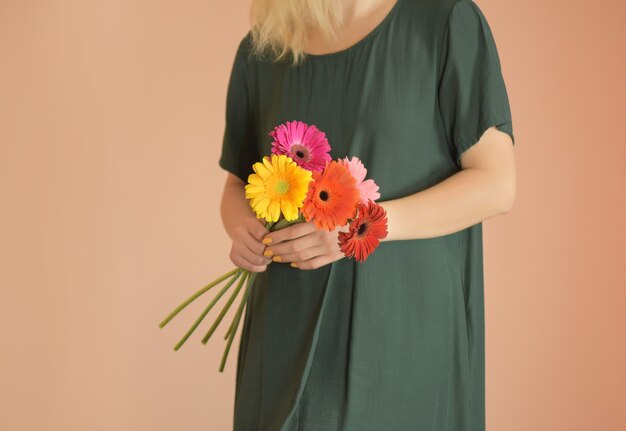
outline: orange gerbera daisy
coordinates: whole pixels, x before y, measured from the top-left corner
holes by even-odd
[[[322,172],[312,171],[313,179],[309,184],[308,192],[303,205],[302,212],[307,222],[313,220],[317,228],[332,231],[337,226],[342,226],[346,224],[348,219],[354,216],[360,197],[355,178],[351,174],[347,167],[334,160],[326,163]]]
[[[358,261],[364,261],[375,249],[379,244],[381,239],[387,237],[387,221],[386,212],[382,206],[370,200],[366,204],[360,203],[357,209],[358,213],[357,217],[352,221],[349,228],[349,232],[338,232],[340,250],[348,257],[353,257]]]

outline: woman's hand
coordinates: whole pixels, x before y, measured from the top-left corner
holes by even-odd
[[[315,269],[345,257],[338,244],[338,231],[348,232],[348,226],[340,227],[332,231],[321,230],[316,228],[313,221],[297,223],[264,235],[265,241],[268,245],[265,256],[270,257],[276,262],[291,262],[291,266],[303,269]]]
[[[232,228],[232,245],[229,257],[236,266],[252,272],[262,272],[266,270],[268,264],[273,261],[263,255],[267,246],[261,242],[264,236],[269,232],[261,219],[257,219],[255,215],[250,212],[250,215],[242,216],[239,223]]]

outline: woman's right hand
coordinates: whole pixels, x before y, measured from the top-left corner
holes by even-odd
[[[253,212],[248,215],[242,216],[239,223],[232,228],[232,245],[229,258],[236,266],[252,272],[262,272],[266,270],[268,265],[273,260],[263,255],[267,246],[262,243],[262,239],[269,231],[264,225],[261,219],[257,219]]]

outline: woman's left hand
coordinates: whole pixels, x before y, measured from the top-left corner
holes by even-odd
[[[263,242],[267,244],[265,256],[272,258],[274,262],[290,262],[291,266],[303,269],[315,269],[345,257],[344,253],[340,250],[338,242],[338,231],[348,232],[348,226],[338,227],[332,231],[317,229],[313,221],[297,223],[266,234]]]

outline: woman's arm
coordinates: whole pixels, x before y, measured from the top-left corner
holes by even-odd
[[[377,202],[387,210],[388,234],[384,241],[425,238],[439,236],[458,231],[492,216],[509,211],[513,204],[516,184],[512,141],[509,135],[492,127],[483,134],[480,140],[461,155],[462,170],[434,186],[414,194],[397,199]],[[347,226],[330,231],[316,229],[312,221],[288,226],[265,236],[266,241],[269,245],[267,252],[277,262],[288,262],[302,269],[314,269],[345,257],[337,244],[337,231],[346,231]]]
[[[508,212],[513,204],[516,191],[516,178],[513,146],[509,135],[491,126],[483,135],[480,140],[461,155],[462,170],[447,178],[434,186],[414,194],[391,200],[378,202],[387,211],[388,225],[388,234],[384,241],[429,238],[449,234],[463,229],[490,217]]]
[[[245,196],[244,182],[235,175],[228,173],[222,194],[220,212],[223,225],[228,235],[233,240],[229,259],[237,266],[255,272],[261,272],[267,270],[267,265],[272,260],[262,255],[267,247],[261,241],[268,231],[263,222],[252,212],[249,202]]]
[[[233,239],[235,231],[238,225],[237,219],[241,217],[245,212],[250,212],[250,206],[245,196],[244,182],[235,175],[228,172],[224,186],[221,201],[220,212],[222,223],[228,236]]]

